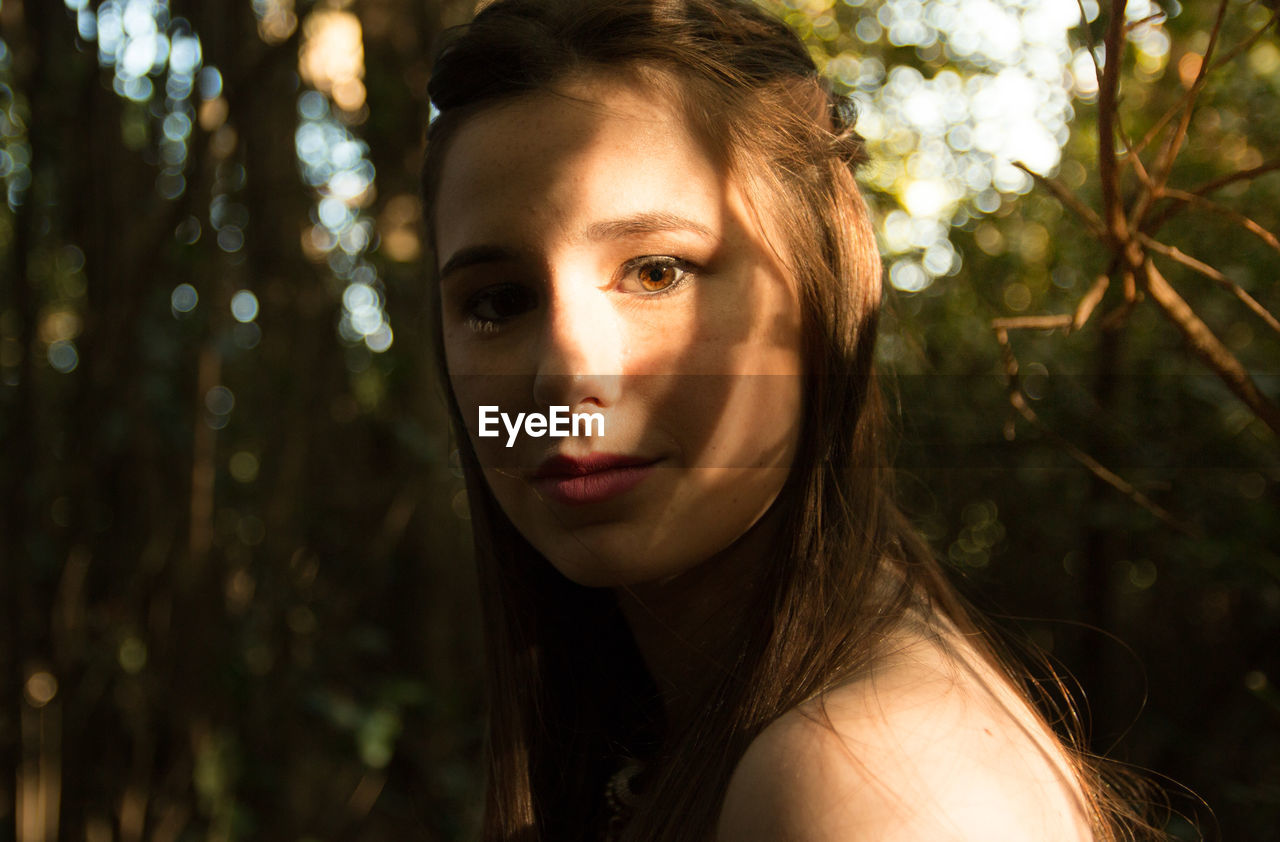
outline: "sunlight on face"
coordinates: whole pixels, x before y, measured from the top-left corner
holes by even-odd
[[[493,495],[521,533],[569,579],[594,586],[651,582],[682,572],[731,545],[769,508],[785,481],[794,457],[801,413],[800,309],[795,285],[779,265],[737,187],[694,135],[671,98],[631,77],[597,74],[488,108],[464,123],[448,150],[437,197],[443,333],[452,386]],[[479,437],[480,406],[497,406],[503,414],[546,413],[555,405],[603,415],[605,436],[549,437]]]

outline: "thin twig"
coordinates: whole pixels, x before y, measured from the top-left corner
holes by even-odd
[[[1101,319],[1100,326],[1104,331],[1112,331],[1120,329],[1125,325],[1135,306],[1135,301],[1123,301],[1104,315]]]
[[[1193,94],[1194,86],[1186,91],[1178,101],[1163,113],[1134,147],[1135,154],[1146,149],[1174,117],[1182,111]]]
[[[1167,183],[1175,162],[1185,140],[1198,98],[1205,85],[1212,55],[1217,43],[1228,5],[1228,0],[1220,0],[1217,16],[1210,34],[1209,41],[1194,82],[1184,99],[1181,116],[1176,127],[1167,137],[1152,167],[1152,188],[1146,191],[1135,204],[1131,217],[1134,228],[1140,226],[1155,199]]]
[[[1153,180],[1143,163],[1139,153],[1129,144],[1128,139],[1122,134],[1128,154],[1125,160],[1132,166],[1142,186],[1141,191],[1135,200],[1128,218],[1129,230],[1136,230],[1139,226],[1142,218],[1153,203],[1163,195],[1163,188]]]
[[[1164,11],[1158,11],[1150,15],[1137,21],[1129,22],[1126,26],[1126,33],[1130,33],[1141,26],[1158,21],[1162,22],[1167,16]]]
[[[1200,65],[1197,71],[1197,76],[1179,100],[1166,110],[1148,130],[1136,147],[1136,151],[1142,151],[1153,141],[1175,116],[1184,112],[1199,94],[1199,89],[1203,84],[1208,68],[1208,60],[1206,56],[1200,56]]]
[[[1013,317],[993,318],[990,323],[992,328],[997,330],[1044,329],[1042,330],[1063,329],[1067,333],[1077,330],[1087,322],[1109,285],[1109,278],[1102,274],[1078,303],[1072,314],[1049,314]]]
[[[1271,16],[1261,27],[1227,53],[1216,60],[1210,69],[1215,70],[1233,60],[1239,55],[1252,46],[1280,17],[1280,10],[1276,10]]]
[[[1193,536],[1197,534],[1185,522],[1177,518],[1113,471],[1109,469],[1085,451],[1046,425],[1029,405],[1021,389],[1010,393],[1010,402],[1021,415],[1039,429],[1041,433],[1083,465],[1093,474],[1150,512],[1162,521],[1184,535]]]
[[[1197,194],[1173,189],[1164,190],[1164,197],[1192,203],[1218,214],[1225,216],[1243,227],[1255,235],[1275,251],[1280,252],[1280,238],[1257,222],[1241,213]]]
[[[1156,188],[1154,182],[1143,163],[1139,154],[1130,147],[1129,152],[1129,158],[1140,180],[1150,191],[1154,192]]]
[[[1101,320],[1101,329],[1110,331],[1117,330],[1124,326],[1141,297],[1136,288],[1136,284],[1132,270],[1124,268],[1121,278],[1123,297],[1120,303],[1104,315]]]
[[[1206,183],[1191,191],[1196,195],[1203,196],[1215,192],[1223,187],[1241,180],[1248,180],[1275,170],[1280,169],[1280,159],[1273,159],[1251,169],[1235,172]]]
[[[1280,15],[1280,11],[1272,14],[1271,18],[1260,28],[1226,54],[1209,65],[1209,57],[1212,45],[1201,58],[1201,63],[1196,80],[1180,100],[1165,112],[1148,131],[1137,145],[1136,150],[1140,151],[1146,148],[1163,129],[1169,121],[1187,106],[1189,100],[1193,100],[1199,93],[1198,87],[1206,74],[1217,69],[1232,60],[1255,43],[1276,21]]]
[[[1115,144],[1117,107],[1116,103],[1121,68],[1126,0],[1112,0],[1105,43],[1106,60],[1099,83],[1099,98],[1097,127],[1099,142],[1099,166],[1103,203],[1103,215],[1108,233],[1114,245],[1126,240],[1126,220],[1121,203]]]
[[[1019,383],[1018,364],[1012,348],[1007,330],[996,326],[996,338],[1001,347],[1010,404],[1026,420],[1034,426],[1053,444],[1062,449],[1097,477],[1151,513],[1167,525],[1181,533],[1190,536],[1196,534],[1183,521],[1175,517],[1117,474],[1106,467],[1078,446],[1050,428],[1031,407],[1027,398]]]
[[[1072,322],[1072,330],[1078,330],[1087,322],[1096,308],[1103,298],[1111,280],[1107,274],[1102,274],[1097,278],[1092,286],[1080,300],[1077,305]]]
[[[1276,433],[1280,435],[1280,409],[1262,393],[1239,361],[1212,332],[1187,303],[1168,282],[1148,257],[1143,266],[1147,289],[1163,313],[1177,326],[1192,349],[1256,415]]]
[[[1001,318],[991,319],[991,327],[998,329],[1012,330],[1019,329],[1047,329],[1070,328],[1074,317],[1070,314],[1048,314],[1041,315]]]
[[[1188,192],[1194,195],[1203,197],[1233,183],[1254,178],[1267,173],[1280,169],[1280,159],[1275,159],[1250,169],[1231,173],[1208,182]],[[1163,210],[1142,227],[1148,234],[1155,234],[1173,216],[1185,208],[1187,201],[1177,200],[1165,206]]]
[[[1041,329],[1056,329],[1061,328],[1067,333],[1080,329],[1089,319],[1094,310],[1103,297],[1109,285],[1109,277],[1104,274],[1099,276],[1078,303],[1072,314],[1049,314],[1028,316],[996,318],[991,320],[990,325],[994,330]]]
[[[1095,236],[1106,237],[1106,228],[1102,221],[1093,210],[1086,205],[1068,188],[1056,180],[1035,172],[1021,161],[1014,161],[1013,165],[1027,173],[1039,184],[1047,189],[1066,207],[1076,213]]]
[[[1220,5],[1208,45],[1201,59],[1196,77],[1184,95],[1156,121],[1136,147],[1140,151],[1145,149],[1175,116],[1181,112],[1185,117],[1191,112],[1205,82],[1210,66],[1210,62],[1227,5],[1225,0]]]
[[[1087,44],[1089,48],[1089,52],[1095,71],[1095,80],[1101,81],[1102,74],[1102,70],[1098,62],[1096,41],[1094,40],[1092,30],[1089,25],[1089,20],[1084,5],[1083,0],[1077,0],[1077,5],[1080,12],[1080,26],[1084,31]]]
[[[1149,249],[1167,257],[1214,281],[1232,293],[1253,312],[1261,318],[1273,331],[1280,333],[1280,321],[1247,292],[1215,268],[1189,255],[1175,247],[1161,243],[1144,234],[1139,234],[1143,244]]]

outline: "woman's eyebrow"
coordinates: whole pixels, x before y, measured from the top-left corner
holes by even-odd
[[[599,242],[664,232],[687,231],[712,241],[717,238],[715,232],[703,224],[671,212],[643,212],[621,218],[594,222],[583,231],[583,239],[592,242]],[[483,244],[465,247],[454,253],[443,265],[438,276],[442,281],[451,274],[462,269],[481,264],[517,261],[524,256],[520,251],[500,245]]]
[[[463,248],[454,253],[443,265],[438,276],[441,281],[451,274],[464,268],[481,264],[490,263],[511,262],[519,259],[520,255],[517,251],[502,246],[482,244]]]
[[[620,239],[646,234],[679,231],[689,231],[710,240],[716,239],[716,234],[705,225],[673,213],[660,211],[644,212],[617,219],[596,222],[587,227],[584,233],[585,239],[598,242],[613,239]]]

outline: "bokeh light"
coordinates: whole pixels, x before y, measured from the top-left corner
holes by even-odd
[[[60,373],[68,374],[74,371],[79,365],[79,354],[73,342],[69,340],[58,340],[49,344],[47,351],[47,360],[51,367]]]
[[[362,211],[373,201],[375,189],[375,168],[367,156],[369,149],[338,118],[328,97],[316,89],[303,92],[298,101],[299,125],[295,135],[295,149],[304,181],[316,189],[317,202],[312,211],[312,226],[303,234],[303,248],[314,261],[327,263],[334,276],[344,284],[343,310],[338,333],[350,343],[363,343],[372,351],[381,353],[390,348],[394,338],[385,311],[384,291],[376,270],[365,255],[375,244],[376,230],[374,220]]]
[[[1046,0],[852,0],[760,1],[808,36],[818,59],[837,87],[854,98],[859,108],[858,130],[868,139],[873,163],[866,176],[872,187],[898,205],[887,209],[882,224],[882,244],[890,265],[889,280],[898,289],[915,292],[960,269],[962,257],[950,241],[951,228],[999,210],[1006,198],[1029,192],[1034,181],[1017,163],[1040,175],[1056,174],[1074,113],[1072,99],[1091,100],[1098,93],[1095,59],[1087,49],[1073,49],[1067,34],[1084,16],[1092,22],[1100,12],[1096,1]],[[1160,7],[1148,0],[1133,0],[1126,11],[1139,65],[1157,72],[1167,60],[1169,41]],[[913,48],[925,67],[939,68],[931,75],[907,64],[886,68],[880,56],[895,48]],[[1172,17],[1181,9],[1170,1],[1162,11]],[[861,42],[855,47],[840,33],[849,31]]]
[[[233,317],[238,323],[251,323],[257,318],[259,311],[259,301],[253,292],[248,290],[240,290],[233,295],[230,302],[230,307]]]
[[[37,670],[30,674],[25,683],[24,688],[27,701],[33,708],[42,708],[49,704],[56,697],[58,690],[58,681],[52,673],[44,670]]]
[[[388,200],[378,220],[381,253],[396,262],[411,262],[418,259],[423,251],[420,235],[421,221],[421,205],[417,196],[410,194],[400,194]]]
[[[32,178],[30,169],[31,153],[26,130],[28,115],[27,107],[10,83],[12,56],[4,40],[0,38],[0,183],[4,188],[5,198],[10,209],[15,210],[21,205]]]
[[[197,114],[191,100],[199,79],[203,99],[206,74],[213,69],[203,67],[203,46],[187,20],[171,17],[168,0],[105,0],[95,10],[87,0],[63,0],[66,7],[75,16],[77,33],[83,42],[96,42],[99,62],[103,67],[114,68],[113,89],[123,98],[152,107],[126,122],[126,136],[145,142],[150,135],[157,138],[160,169],[156,179],[156,192],[163,198],[173,202],[187,190],[186,168],[188,147]],[[155,131],[148,131],[137,119],[155,120]]]
[[[375,169],[368,157],[368,146],[347,127],[361,121],[367,111],[365,104],[363,34],[359,17],[338,9],[314,8],[303,23],[303,39],[299,57],[299,76],[313,88],[302,93],[298,101],[299,124],[294,141],[303,179],[317,190],[317,203],[312,212],[312,227],[303,236],[303,248],[313,260],[326,262],[335,277],[345,284],[342,315],[338,326],[340,337],[351,343],[361,343],[378,354],[390,349],[394,338],[385,312],[383,287],[374,266],[364,257],[376,244],[375,221],[362,211],[372,203],[375,193]],[[269,14],[264,5],[261,21]]]
[[[175,315],[189,313],[195,309],[199,300],[198,291],[190,284],[184,283],[175,287],[170,296],[170,303]]]
[[[254,482],[258,476],[260,468],[259,458],[253,453],[244,450],[235,452],[230,458],[228,468],[233,478],[238,482],[246,484]]]
[[[216,416],[225,416],[231,413],[235,405],[235,398],[231,390],[224,386],[219,385],[212,388],[205,395],[205,405],[209,412]]]
[[[293,0],[253,0],[253,8],[258,20],[258,31],[261,38],[268,44],[278,44],[288,39],[296,29],[298,23]]]
[[[320,8],[309,13],[303,26],[304,38],[299,61],[299,73],[303,80],[317,90],[326,94],[344,111],[356,112],[364,105],[366,93],[363,82],[364,62],[361,22],[355,14],[341,10]],[[264,15],[260,18],[264,23],[268,18]]]

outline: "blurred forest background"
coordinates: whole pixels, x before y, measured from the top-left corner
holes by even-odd
[[[467,20],[475,0],[0,0],[0,841],[465,840],[478,812],[480,676],[466,506],[423,330],[426,273],[416,189],[432,43],[443,28]],[[761,0],[799,30],[834,83],[857,99],[876,163],[865,174],[892,280],[881,357],[896,378],[903,491],[913,514],[974,599],[1079,680],[1094,749],[1169,777],[1175,810],[1168,829],[1182,839],[1272,840],[1280,823],[1280,241],[1280,50],[1274,0],[1134,0]]]

